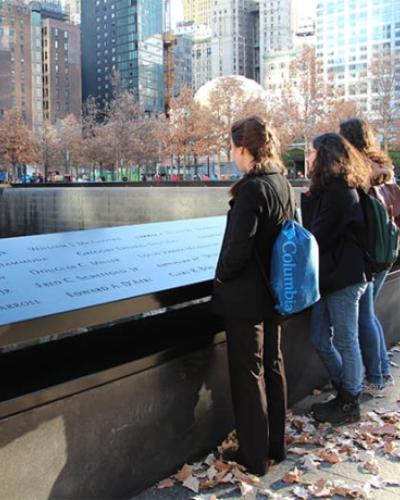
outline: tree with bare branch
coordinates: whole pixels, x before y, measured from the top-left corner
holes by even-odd
[[[14,181],[18,179],[18,167],[23,167],[27,164],[36,162],[39,158],[39,149],[30,129],[26,125],[20,113],[16,108],[6,112],[0,122],[0,163],[4,164],[7,168],[9,173]]]
[[[373,60],[369,69],[373,95],[372,116],[372,122],[382,137],[383,148],[387,153],[391,145],[396,142],[396,138],[400,132],[400,115],[399,102],[396,98],[395,90],[400,81],[396,70],[395,57],[389,49],[376,55]]]

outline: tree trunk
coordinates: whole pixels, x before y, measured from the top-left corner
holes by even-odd
[[[215,169],[215,174],[219,181],[221,174],[221,155],[220,150],[218,150],[217,157],[217,163]]]

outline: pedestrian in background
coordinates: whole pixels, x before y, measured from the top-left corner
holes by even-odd
[[[366,390],[372,394],[381,391],[385,386],[394,384],[394,380],[390,372],[390,365],[383,328],[381,323],[375,311],[375,304],[383,285],[390,270],[383,270],[374,276],[374,280],[368,284],[366,292],[362,298],[360,304],[359,333],[362,353],[366,374]],[[394,185],[394,169],[390,158],[382,151],[377,143],[372,129],[366,121],[359,119],[351,119],[340,124],[340,132],[360,153],[370,169],[368,188],[370,194],[379,197],[385,204],[385,185]],[[390,210],[396,209],[400,214],[400,193],[397,200],[398,206],[391,206]]]

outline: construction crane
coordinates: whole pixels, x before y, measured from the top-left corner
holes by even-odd
[[[170,0],[164,0],[164,31],[163,38],[164,58],[165,102],[165,113],[167,117],[169,116],[171,99],[173,98],[175,77],[174,72],[174,47],[176,43],[176,37],[172,31],[171,8]]]

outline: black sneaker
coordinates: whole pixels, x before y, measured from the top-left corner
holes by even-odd
[[[319,422],[327,422],[336,425],[341,425],[356,422],[360,420],[360,416],[359,395],[355,396],[352,395],[343,389],[341,389],[338,393],[337,397],[324,404],[322,404],[313,410],[314,418]]]

